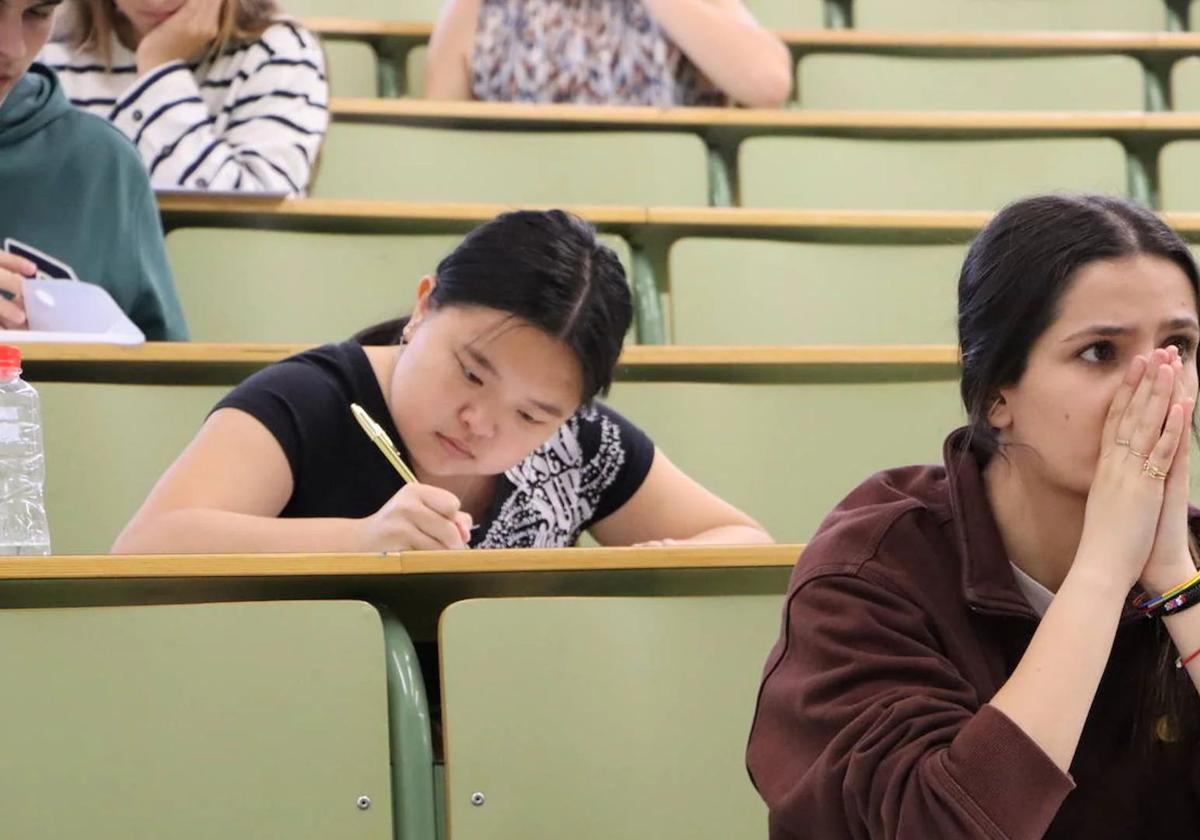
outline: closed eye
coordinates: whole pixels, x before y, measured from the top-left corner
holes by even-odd
[[[45,20],[50,18],[55,8],[61,4],[61,0],[48,0],[29,7],[25,10],[25,14],[39,20]]]
[[[459,359],[458,361],[462,372],[465,378],[474,385],[483,385],[483,380],[469,368]]]

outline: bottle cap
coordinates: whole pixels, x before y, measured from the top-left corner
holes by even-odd
[[[0,345],[0,369],[20,369],[22,357],[20,348],[12,345]]]

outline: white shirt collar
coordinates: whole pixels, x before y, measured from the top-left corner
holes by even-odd
[[[1044,616],[1054,597],[1054,593],[1049,590],[1014,564],[1010,563],[1018,586],[1024,596],[1033,610],[1039,618]]]

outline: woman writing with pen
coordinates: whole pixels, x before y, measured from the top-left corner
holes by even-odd
[[[686,476],[635,425],[593,399],[608,389],[633,312],[623,267],[587,224],[561,211],[506,213],[475,230],[420,283],[412,316],[368,329],[351,341],[322,347],[277,363],[252,376],[220,402],[190,445],[165,474],[114,545],[116,552],[368,552],[397,550],[569,546],[587,529],[602,544],[628,545],[651,542],[732,543],[770,542],[757,523]],[[360,425],[350,405],[356,404],[395,446],[417,481],[405,481]]]

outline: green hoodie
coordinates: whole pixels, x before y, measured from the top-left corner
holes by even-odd
[[[73,276],[103,286],[150,340],[186,340],[187,332],[166,257],[156,203],[142,160],[127,138],[105,120],[71,106],[51,70],[35,63],[0,104],[0,248],[25,254],[20,245],[29,246],[49,259],[38,261],[49,276]]]

